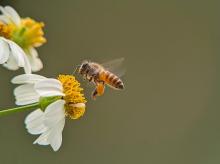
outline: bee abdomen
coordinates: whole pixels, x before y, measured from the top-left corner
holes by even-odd
[[[123,89],[124,87],[124,85],[122,81],[119,77],[108,71],[106,71],[105,74],[106,75],[105,78],[105,82],[110,85],[114,87],[115,88],[119,89]]]

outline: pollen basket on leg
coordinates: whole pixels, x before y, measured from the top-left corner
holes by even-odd
[[[59,75],[58,78],[58,80],[62,83],[63,89],[65,96],[63,97],[66,103],[65,105],[65,109],[66,115],[70,117],[72,119],[76,119],[80,117],[84,114],[85,110],[85,106],[86,100],[83,93],[80,93],[84,90],[80,87],[80,83],[76,80],[74,76],[68,75]]]

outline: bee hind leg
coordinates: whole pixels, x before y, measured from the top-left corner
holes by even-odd
[[[95,89],[92,94],[92,97],[95,101],[97,94],[98,96],[98,93],[96,89]]]
[[[96,84],[96,87],[92,94],[92,98],[95,99],[96,99],[96,96],[100,96],[103,95],[105,88],[104,82],[100,82]]]

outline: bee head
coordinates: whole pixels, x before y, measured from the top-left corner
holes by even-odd
[[[83,61],[79,68],[79,73],[81,74],[85,74],[87,69],[88,69],[89,65],[89,62],[87,61]]]

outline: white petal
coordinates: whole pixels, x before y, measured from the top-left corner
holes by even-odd
[[[20,46],[19,46],[14,42],[10,40],[6,39],[2,37],[0,38],[5,41],[8,44],[10,52],[10,57],[11,57],[15,58],[12,60],[15,60],[17,66],[18,65],[20,67],[24,67],[25,65],[25,58],[26,54],[25,53]]]
[[[10,16],[10,17],[15,24],[18,25],[19,25],[21,21],[20,17],[16,11],[11,7],[10,6],[6,6],[5,9],[5,10]]]
[[[56,124],[58,122],[63,119],[65,119],[65,111],[64,107],[65,101],[63,100],[58,100],[48,106],[45,111],[45,122],[44,120],[45,126],[47,126],[49,128],[53,128]]]
[[[24,59],[25,63],[24,68],[24,72],[27,74],[31,74],[31,64],[27,56],[25,54]]]
[[[15,87],[14,93],[16,101],[16,105],[25,105],[34,103],[38,102],[40,97],[38,93],[36,92],[34,88],[34,84],[25,84],[20,86],[19,85],[16,89]]]
[[[3,15],[0,15],[0,21],[1,21],[6,24],[9,24],[10,22],[10,21],[7,16]]]
[[[33,84],[42,80],[44,80],[48,78],[35,74],[21,74],[23,75],[19,75],[15,77],[11,80],[12,83],[17,84],[31,83]]]
[[[46,131],[47,129],[44,125],[43,123],[44,119],[44,112],[40,109],[38,109],[34,111],[27,116],[25,120],[26,127],[29,133],[32,134],[40,134]]]
[[[42,62],[38,56],[38,54],[35,48],[30,48],[29,50],[29,54],[27,55],[29,62],[30,62],[32,71],[35,72],[40,70],[44,67],[43,66]]]
[[[1,11],[3,15],[7,16],[9,19],[10,16],[8,12],[6,11],[4,7],[0,6],[0,11]]]
[[[44,123],[46,127],[47,127],[51,130],[47,140],[50,144],[54,151],[57,151],[60,147],[62,143],[62,133],[65,123],[65,111],[64,107],[65,101],[63,100],[57,100],[57,101],[51,104],[46,108],[45,113],[45,119]]]
[[[45,118],[44,123],[44,124],[47,128],[47,130],[42,134],[37,139],[34,143],[37,143],[41,145],[46,145],[50,144],[54,151],[57,151],[60,147],[62,143],[62,133],[65,123],[65,118],[64,105],[65,101],[63,100],[57,100],[57,101],[51,104],[46,108],[44,118]]]
[[[34,144],[45,145],[49,145],[48,138],[50,134],[51,130],[48,130],[46,131],[39,136],[33,143]]]
[[[10,70],[15,70],[19,69],[19,67],[15,59],[11,54],[11,51],[8,59],[8,61],[4,64],[3,65],[3,66]]]
[[[58,151],[58,150],[60,147],[62,143],[62,133],[65,123],[65,118],[61,120],[60,120],[51,132],[48,138],[48,142],[49,142],[54,151]]]
[[[8,60],[9,56],[9,47],[8,43],[3,40],[1,36],[0,38],[0,64],[2,64],[6,62]]]
[[[20,18],[16,11],[12,8],[10,7],[4,7],[0,6],[0,10],[5,17],[7,18],[9,23],[11,22],[17,25],[17,27],[20,23]]]
[[[54,96],[64,96],[62,85],[60,81],[55,79],[48,79],[50,78],[37,82],[35,85],[35,88],[39,95],[43,97]]]
[[[19,67],[24,67],[25,65],[25,60],[24,56],[26,55],[24,51],[14,42],[9,40],[7,40],[8,44],[9,44],[12,56],[14,57]]]
[[[29,124],[30,123],[38,117],[41,116],[45,115],[44,114],[44,112],[40,109],[38,109],[32,112],[26,117],[24,122],[26,123],[24,124]]]

